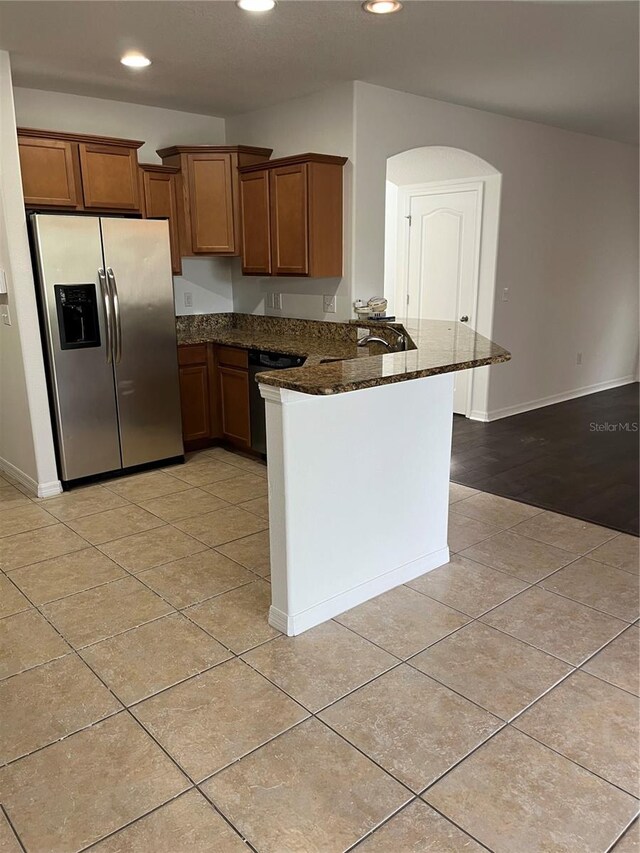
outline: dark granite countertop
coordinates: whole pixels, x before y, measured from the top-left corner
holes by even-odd
[[[324,359],[356,359],[369,357],[372,353],[366,349],[357,347],[357,328],[349,323],[328,322],[235,313],[222,313],[202,315],[184,315],[176,318],[178,345],[211,343],[305,357],[305,366],[317,365]],[[379,345],[372,345],[372,352],[383,352],[385,348]],[[395,335],[387,333],[389,341],[395,340]]]
[[[191,344],[207,342],[307,357],[303,367],[261,373],[259,382],[312,395],[330,395],[508,361],[511,357],[509,352],[461,323],[437,320],[412,320],[403,325],[395,323],[390,325],[370,322],[335,323],[241,314],[213,314],[177,317],[178,344]],[[369,328],[372,333],[391,341],[396,339],[393,329],[408,330],[408,351],[384,354],[384,346],[374,344],[365,348],[357,348],[357,327]],[[340,359],[323,363],[323,359]]]

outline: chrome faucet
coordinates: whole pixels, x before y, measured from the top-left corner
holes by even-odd
[[[379,343],[384,345],[391,352],[407,351],[407,339],[405,334],[394,329],[390,329],[397,335],[396,344],[392,345],[382,338],[376,335],[370,334],[361,339],[357,342],[357,346],[362,347],[367,345],[370,343]]]

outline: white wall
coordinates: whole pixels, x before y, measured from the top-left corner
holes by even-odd
[[[638,348],[638,151],[636,147],[373,86],[355,83],[355,159],[353,272],[355,297],[382,290],[384,270],[385,182],[387,158],[402,151],[426,145],[449,146],[470,151],[494,166],[503,176],[493,338],[512,351],[513,361],[491,369],[488,413],[493,417],[557,398],[630,380],[635,376]],[[499,301],[503,286],[510,289],[510,302]],[[583,353],[583,365],[576,365],[578,351]]]
[[[347,319],[352,316],[352,255],[352,198],[354,174],[353,103],[354,83],[347,83],[309,96],[293,100],[271,107],[227,119],[227,143],[273,147],[273,158],[307,152],[315,152],[345,156],[350,158],[344,169],[344,231],[345,235],[344,276],[340,279],[266,278],[242,276],[239,262],[233,263],[233,291],[235,311],[266,313],[310,319]],[[282,293],[282,311],[266,310],[265,295],[270,292]],[[322,294],[335,294],[337,298],[337,313],[324,315]]]
[[[17,125],[21,126],[144,140],[145,144],[137,151],[140,162],[161,162],[155,150],[174,144],[225,144],[225,122],[222,118],[96,98],[15,87],[14,92]],[[226,257],[184,260],[182,275],[174,277],[176,314],[206,313],[232,310],[231,262]],[[185,307],[184,292],[192,293],[193,308]]]
[[[42,495],[60,492],[56,468],[33,281],[21,187],[9,55],[0,50],[0,267],[6,274],[8,294],[0,296],[1,307],[10,314],[11,326],[0,324],[0,468],[10,473],[36,493]]]

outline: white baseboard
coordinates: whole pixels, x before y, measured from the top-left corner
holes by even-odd
[[[0,470],[7,473],[34,495],[41,498],[53,496],[62,493],[62,486],[60,480],[57,480],[43,483],[39,483],[7,460],[0,458]]]
[[[630,375],[612,380],[608,380],[561,393],[515,405],[485,412],[479,412],[471,411],[470,419],[489,422],[566,401],[602,391],[611,389],[636,382],[634,375]]]
[[[385,592],[447,563],[450,556],[448,547],[444,547],[343,592],[304,611],[289,615],[271,605],[269,612],[269,622],[273,627],[289,636],[297,635]]]

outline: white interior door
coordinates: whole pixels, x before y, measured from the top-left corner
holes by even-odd
[[[477,287],[479,231],[481,212],[481,187],[463,188],[409,195],[407,204],[410,218],[407,278],[407,314],[414,317],[461,321],[473,326]],[[471,371],[455,372],[454,412],[467,415]]]

